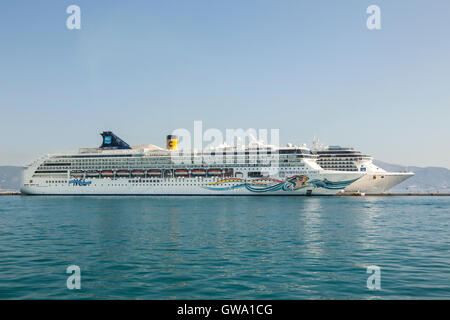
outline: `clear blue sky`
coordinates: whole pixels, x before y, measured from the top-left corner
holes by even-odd
[[[132,145],[148,143],[163,145],[166,134],[177,128],[193,128],[193,120],[202,120],[205,128],[280,128],[281,143],[309,143],[315,134],[325,143],[352,146],[387,162],[409,165],[450,167],[450,17],[450,0],[421,1],[351,0],[333,1],[268,0],[110,1],[27,1],[15,0],[1,3],[0,14],[0,165],[22,165],[45,153],[76,150],[80,147],[100,145],[99,131],[112,130]],[[366,8],[372,4],[381,6],[382,31],[369,31],[366,27]],[[72,4],[80,5],[82,14],[82,30],[67,30],[66,25],[66,8]]]

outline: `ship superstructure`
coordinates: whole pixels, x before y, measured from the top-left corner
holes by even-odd
[[[47,195],[223,195],[332,195],[345,188],[366,174],[362,172],[346,172],[325,170],[317,164],[319,156],[312,153],[308,148],[295,146],[279,147],[253,142],[246,146],[233,147],[224,145],[210,150],[177,150],[177,139],[174,135],[168,136],[166,149],[151,145],[138,146],[132,147],[110,131],[106,131],[101,134],[103,139],[102,145],[97,148],[81,148],[78,153],[55,154],[46,156],[25,167],[23,173],[23,184],[21,190],[24,194]]]
[[[348,172],[363,172],[367,174],[357,181],[346,187],[344,191],[352,192],[371,193],[380,193],[385,192],[414,175],[412,172],[389,172],[377,166],[373,162],[373,157],[364,154],[350,147],[332,146],[324,146],[319,144],[318,140],[314,140],[313,145],[312,152],[318,155],[317,163],[325,170]]]

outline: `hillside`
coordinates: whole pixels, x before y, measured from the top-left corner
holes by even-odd
[[[0,189],[9,190],[19,190],[21,182],[21,177],[22,167],[10,166],[0,166]]]
[[[398,192],[450,192],[450,170],[440,167],[428,167],[404,166],[386,163],[378,160],[374,160],[374,164],[388,171],[411,171],[415,173],[414,176],[406,180],[389,191]]]

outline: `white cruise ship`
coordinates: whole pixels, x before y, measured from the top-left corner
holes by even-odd
[[[324,170],[347,172],[363,172],[367,174],[351,184],[344,189],[345,192],[359,192],[368,194],[375,193],[381,193],[385,192],[414,175],[412,172],[388,172],[372,163],[373,158],[349,147],[331,146],[320,146],[317,139],[313,143],[312,153],[319,155],[317,162]]]
[[[111,132],[102,132],[103,142],[99,148],[82,148],[76,153],[58,154],[48,155],[24,167],[21,193],[33,195],[333,195],[359,180],[366,173],[358,171],[353,172],[323,169],[317,163],[318,156],[305,147],[290,146],[286,147],[277,147],[254,142],[242,147],[222,146],[212,150],[177,152],[177,140],[175,136],[167,136],[167,150],[151,145],[131,147]]]

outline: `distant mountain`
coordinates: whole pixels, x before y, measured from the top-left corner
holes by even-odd
[[[21,177],[22,167],[12,166],[0,166],[0,189],[9,190],[19,190],[21,182]]]
[[[374,164],[388,171],[411,171],[415,173],[415,175],[396,186],[389,191],[396,192],[450,192],[450,170],[440,167],[426,167],[404,166],[386,163],[378,160],[373,160]]]

